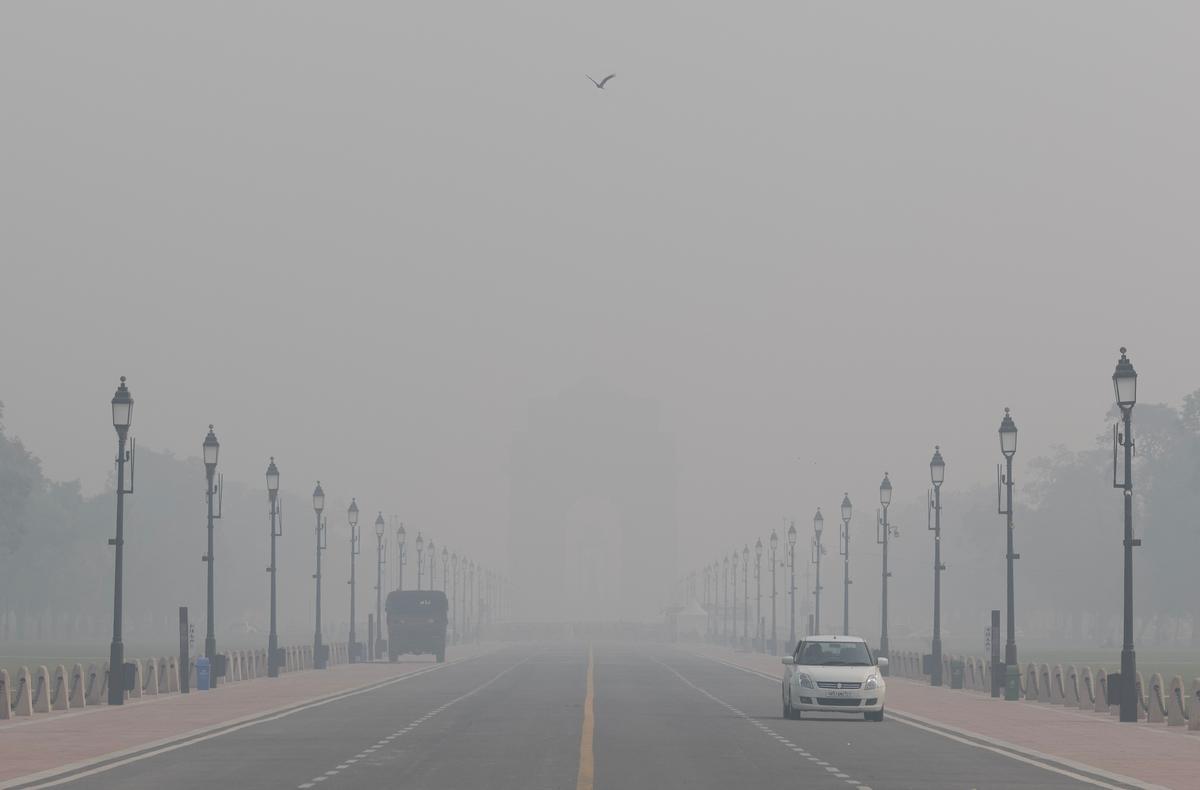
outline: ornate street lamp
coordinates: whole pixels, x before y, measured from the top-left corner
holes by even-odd
[[[435,542],[431,539],[428,544],[428,548],[430,561],[430,571],[429,576],[430,590],[435,590],[435,571],[436,549]]]
[[[348,523],[350,527],[350,577],[349,584],[351,588],[350,599],[350,607],[349,648],[351,661],[356,661],[358,652],[355,627],[356,615],[356,558],[360,553],[360,534],[358,528],[359,509],[354,497],[347,511]]]
[[[282,535],[282,516],[278,500],[278,494],[280,481],[279,472],[272,456],[266,472],[266,480],[270,509],[270,566],[266,569],[270,576],[270,618],[268,642],[268,677],[277,677],[279,673],[278,638],[277,627],[277,581],[276,538]]]
[[[447,548],[443,546],[442,551],[443,579],[443,592],[446,592],[447,588],[449,572],[449,553]]]
[[[852,513],[852,504],[848,497],[847,491],[841,504],[841,528],[839,534],[839,553],[843,558],[843,585],[844,589],[843,600],[843,634],[849,635],[849,587],[851,583],[849,571],[849,549],[850,535],[849,530]]]
[[[207,484],[206,490],[207,510],[207,553],[203,559],[207,565],[207,621],[205,647],[205,654],[210,662],[211,686],[215,687],[221,674],[217,666],[217,653],[215,633],[214,598],[214,521],[221,517],[220,509],[221,495],[223,488],[220,477],[214,482],[219,454],[219,443],[211,425],[203,443],[203,460],[205,468]],[[217,504],[214,512],[214,497]]]
[[[457,644],[459,640],[460,627],[458,605],[458,588],[459,584],[458,580],[459,576],[458,572],[459,560],[457,552],[453,552],[450,559],[452,576],[451,603],[452,610],[451,615],[453,642]]]
[[[1127,356],[1126,348],[1121,347],[1121,355],[1113,374],[1114,393],[1124,424],[1124,436],[1114,425],[1114,487],[1123,489],[1124,510],[1123,641],[1121,656],[1120,722],[1134,722],[1138,721],[1137,704],[1136,669],[1133,629],[1133,548],[1141,546],[1141,540],[1133,538],[1133,502],[1132,460],[1134,448],[1131,417],[1136,400],[1137,374]],[[1117,480],[1117,446],[1124,447],[1124,474],[1122,482]]]
[[[788,562],[790,573],[789,591],[791,612],[791,621],[789,651],[793,650],[797,642],[796,631],[795,594],[796,590],[795,579],[795,547],[797,539],[797,533],[793,522],[789,527],[787,535],[789,546],[789,557]]]
[[[119,385],[111,401],[112,421],[118,437],[116,503],[116,536],[108,542],[115,548],[113,636],[110,648],[108,691],[108,704],[121,705],[125,699],[123,636],[123,523],[125,494],[133,494],[133,443],[130,439],[130,450],[125,450],[132,419],[133,400],[125,382],[126,378],[121,376]],[[130,465],[128,488],[125,479],[125,465],[128,461]],[[8,700],[2,700],[0,704],[8,704]]]
[[[325,496],[319,480],[313,492],[313,506],[316,517],[315,535],[316,539],[316,570],[314,577],[316,584],[316,597],[313,666],[317,669],[323,669],[327,667],[327,663],[324,653],[321,623],[321,552],[326,549],[326,524],[322,518],[325,502]]]
[[[755,549],[755,558],[756,562],[754,575],[756,582],[756,637],[758,644],[758,650],[765,652],[765,634],[763,634],[763,623],[761,609],[761,567],[763,551],[763,545],[761,538],[756,540]]]
[[[1006,517],[1007,550],[1006,555],[1007,583],[1007,629],[1005,651],[1005,700],[1016,700],[1020,698],[1020,675],[1015,638],[1014,561],[1020,557],[1014,550],[1012,465],[1017,446],[1017,428],[1007,407],[998,432],[1002,454],[1006,460],[1003,473],[998,466],[998,500],[1001,486],[1006,490],[1006,501],[1003,507],[998,506],[998,513]]]
[[[742,552],[743,603],[743,631],[742,642],[744,647],[748,642],[748,592],[749,568],[748,564],[749,558],[749,549],[748,545],[744,545]]]
[[[422,590],[422,562],[424,544],[425,542],[419,529],[415,543],[415,547],[417,552],[417,568],[418,576],[416,590]]]
[[[396,532],[398,547],[398,590],[403,590],[403,570],[407,562],[406,530],[402,521],[398,527]]]
[[[935,446],[935,452],[930,463],[931,480],[933,487],[933,494],[929,503],[929,509],[933,516],[933,525],[928,527],[934,531],[934,601],[933,620],[931,685],[938,686],[943,684],[942,659],[942,647],[940,621],[940,572],[946,568],[940,557],[940,541],[941,537],[940,516],[941,507],[940,500],[940,488],[945,478],[945,463],[940,451],[940,446]]]
[[[375,532],[377,536],[377,565],[376,604],[374,641],[370,648],[372,660],[381,658],[380,647],[382,639],[382,567],[385,562],[384,540],[385,522],[380,510],[375,523]]]
[[[731,633],[729,629],[729,614],[730,610],[729,597],[729,558],[726,556],[722,558],[722,562],[724,581],[724,611],[722,621],[722,634],[724,641],[728,641],[732,644],[731,638]]]
[[[889,646],[888,641],[888,579],[891,575],[888,569],[888,545],[891,537],[898,537],[898,530],[894,530],[888,523],[888,510],[892,497],[892,485],[886,472],[879,489],[879,499],[882,510],[881,516],[877,517],[877,544],[882,545],[882,597],[881,620],[881,635],[878,655],[882,657],[888,657]],[[887,669],[883,668],[881,672],[887,675]]]
[[[776,530],[773,529],[769,539],[770,553],[770,562],[772,579],[771,584],[771,618],[772,626],[770,650],[772,654],[778,653],[778,636],[776,612],[777,587],[776,576],[779,564],[777,558],[777,551],[779,540]]]
[[[817,634],[821,634],[820,621],[820,596],[822,588],[820,580],[820,563],[824,548],[821,540],[823,529],[823,516],[819,507],[813,519],[814,534],[812,540],[812,557],[811,561],[816,567],[815,592],[815,606],[814,627]]]

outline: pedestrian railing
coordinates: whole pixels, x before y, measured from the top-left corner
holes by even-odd
[[[68,671],[65,665],[56,665],[52,674],[46,666],[20,667],[13,678],[7,670],[0,669],[0,720],[6,720],[106,704],[111,671],[107,661],[98,665],[90,663],[86,669],[78,662]],[[177,657],[171,656],[129,661],[134,667],[134,682],[126,693],[127,699],[180,693],[180,668]],[[226,672],[224,680],[227,684],[267,677],[268,658],[266,649],[224,652]],[[279,668],[282,673],[300,671],[313,668],[313,646],[284,646],[284,660]],[[330,666],[349,663],[349,645],[340,642],[328,644]],[[186,669],[189,673],[189,688],[195,689],[197,676],[194,657]]]
[[[1019,697],[1027,701],[1073,708],[1112,715],[1119,715],[1119,706],[1110,701],[1108,690],[1109,674],[1102,668],[1051,665],[1044,663],[1027,663],[1018,677],[1021,685]],[[1134,684],[1139,721],[1170,726],[1186,726],[1190,730],[1200,730],[1200,678],[1194,679],[1188,689],[1182,676],[1176,675],[1167,684],[1161,674],[1155,672],[1146,685],[1142,674],[1137,672]],[[951,669],[961,661],[963,668],[963,690],[990,694],[992,679],[992,663],[980,657],[943,655],[943,684],[948,686]],[[899,677],[928,681],[921,653],[913,651],[893,651],[890,657],[890,673]]]

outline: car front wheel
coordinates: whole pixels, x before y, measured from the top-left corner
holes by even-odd
[[[865,712],[864,717],[866,721],[881,722],[884,720],[884,711],[882,710],[875,712]]]

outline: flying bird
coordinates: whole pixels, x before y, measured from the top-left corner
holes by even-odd
[[[607,82],[616,76],[615,73],[609,75],[605,77],[599,82],[590,77],[590,75],[584,75],[599,89],[604,89]]]

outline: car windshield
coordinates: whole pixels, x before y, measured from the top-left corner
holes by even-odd
[[[836,641],[810,641],[802,643],[798,651],[796,663],[804,665],[835,666],[869,666],[874,664],[869,650],[864,642]]]

